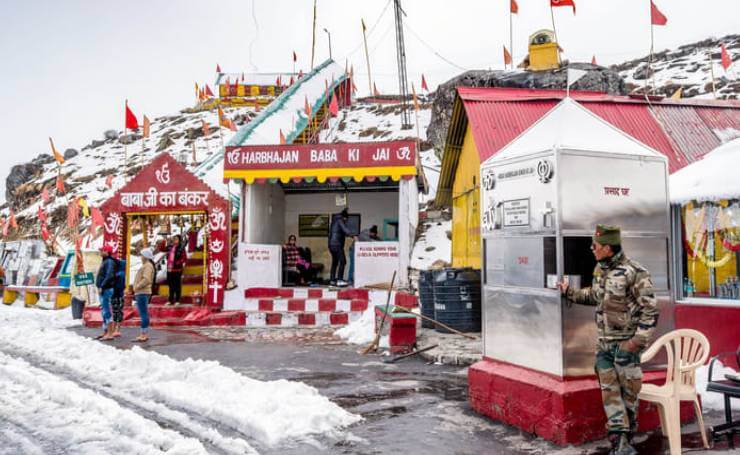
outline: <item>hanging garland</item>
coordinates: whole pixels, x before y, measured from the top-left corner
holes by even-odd
[[[729,251],[725,253],[725,254],[721,259],[717,260],[710,260],[706,258],[703,251],[698,250],[696,256],[703,264],[709,268],[718,268],[722,267],[728,263],[734,257],[734,253]]]
[[[732,252],[740,252],[740,243],[734,243],[734,245],[730,239],[727,238],[730,236],[723,233],[723,231],[718,231],[719,236],[723,247]],[[727,233],[729,234],[729,229]]]

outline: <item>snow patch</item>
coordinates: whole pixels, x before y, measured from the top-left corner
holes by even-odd
[[[441,221],[430,221],[424,222],[426,230],[419,238],[415,244],[412,254],[410,267],[417,270],[428,270],[436,261],[443,261],[447,263],[451,263],[451,241],[447,236],[447,232],[451,230],[451,220],[443,220]]]

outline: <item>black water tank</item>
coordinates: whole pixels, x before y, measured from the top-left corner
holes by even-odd
[[[479,332],[481,328],[481,279],[480,270],[469,268],[449,268],[434,272],[434,278],[433,291],[435,319],[457,330],[464,332]],[[438,326],[437,331],[445,333],[450,331]]]
[[[421,315],[434,319],[435,315],[434,310],[434,298],[433,287],[434,271],[420,271],[419,282],[419,297],[421,309]],[[434,328],[435,324],[426,320],[422,319],[422,328]]]

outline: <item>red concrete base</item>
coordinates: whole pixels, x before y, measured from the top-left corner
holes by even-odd
[[[244,326],[246,322],[246,313],[242,311],[216,311],[206,308],[187,305],[177,306],[149,305],[150,327],[206,326]],[[84,309],[83,316],[83,324],[87,327],[99,327],[103,324],[99,306]],[[130,307],[125,307],[123,321],[121,325],[125,327],[140,327],[140,319],[136,310]]]
[[[579,444],[606,437],[606,419],[603,410],[599,385],[595,376],[583,378],[564,379],[525,368],[488,359],[470,366],[468,375],[470,403],[474,410],[495,420],[499,420],[560,445]],[[659,419],[656,406],[651,403],[641,402],[638,419],[640,432],[659,428]],[[662,384],[666,378],[664,372],[644,372],[644,382]],[[691,403],[681,403],[682,422],[693,420]]]
[[[734,353],[740,344],[740,309],[740,305],[727,306],[678,303],[675,306],[675,321],[676,329],[685,328],[695,329],[703,333],[708,339],[710,343],[710,356],[727,352]]]

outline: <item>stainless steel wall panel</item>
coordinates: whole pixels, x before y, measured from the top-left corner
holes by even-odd
[[[560,376],[563,372],[560,297],[559,292],[551,290],[535,290],[527,288],[508,288],[484,286],[484,325],[485,329],[484,355],[491,358]]]
[[[650,273],[652,278],[655,290],[665,292],[668,290],[669,281],[668,254],[668,237],[626,237],[622,236],[622,242],[623,250],[628,257],[636,261],[646,268]]]
[[[557,178],[562,182],[561,206],[562,231],[577,231],[592,232],[596,224],[601,223],[621,226],[623,233],[667,233],[669,229],[667,213],[668,201],[666,179],[666,165],[664,160],[651,160],[634,157],[576,154],[572,152],[563,152],[559,158]]]

